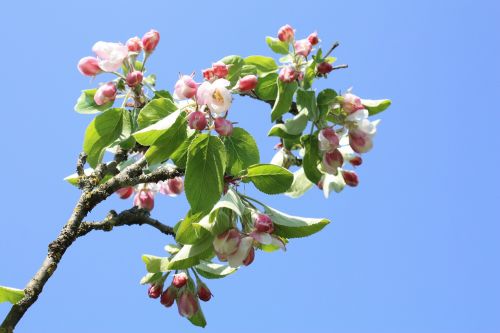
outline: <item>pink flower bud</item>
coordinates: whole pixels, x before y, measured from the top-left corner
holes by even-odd
[[[231,229],[215,237],[213,243],[214,249],[216,253],[219,257],[224,259],[228,256],[236,253],[240,244],[241,238],[240,232],[236,229]]]
[[[338,136],[335,131],[332,128],[329,127],[322,129],[318,134],[319,149],[322,151],[330,151],[339,147],[339,144],[340,140]]]
[[[333,66],[329,63],[325,61],[317,65],[317,72],[322,75],[325,75],[329,73],[333,70]]]
[[[143,73],[140,71],[132,71],[127,74],[126,79],[127,85],[130,87],[134,87],[143,82]]]
[[[154,207],[154,196],[153,192],[145,189],[142,189],[135,195],[134,200],[134,205],[137,207],[151,211]]]
[[[283,42],[291,42],[294,38],[294,30],[289,24],[283,26],[278,30],[278,34],[277,35],[279,40]]]
[[[342,166],[344,161],[342,155],[338,149],[336,149],[331,151],[325,152],[324,157],[323,155],[322,165],[326,172],[330,174],[336,175],[338,172],[338,168]]]
[[[372,149],[373,145],[372,136],[361,130],[357,129],[351,129],[349,132],[349,144],[354,151],[358,153],[365,153]]]
[[[172,306],[177,296],[177,289],[174,287],[170,286],[161,294],[160,303],[166,307],[168,307]]]
[[[292,67],[290,66],[286,66],[281,69],[279,73],[279,78],[282,82],[289,83],[293,82],[294,81],[298,78],[298,74],[296,70]]]
[[[351,93],[347,93],[343,95],[343,97],[342,108],[348,113],[350,114],[362,109],[364,109],[364,107],[362,104],[361,98]]]
[[[243,265],[245,266],[249,266],[254,260],[255,256],[255,251],[253,247],[251,247],[249,252],[247,256],[243,261]]]
[[[353,157],[353,158],[349,160],[349,163],[354,166],[360,166],[362,163],[362,158],[360,156],[357,156]]]
[[[116,84],[112,82],[108,82],[100,86],[97,90],[94,96],[94,100],[97,105],[103,105],[107,103],[115,100],[117,92]]]
[[[214,123],[215,131],[221,136],[231,136],[233,131],[233,125],[229,120],[220,117],[215,119]]]
[[[133,52],[140,52],[142,49],[142,43],[140,38],[136,36],[129,39],[126,43],[126,45],[128,49],[128,51]]]
[[[204,283],[200,281],[197,288],[197,294],[199,299],[205,302],[209,301],[211,299],[212,295],[212,294],[210,290]]]
[[[176,287],[176,288],[180,288],[187,284],[188,278],[187,274],[184,272],[180,272],[182,273],[175,274],[173,278],[172,285]]]
[[[272,221],[270,217],[266,214],[262,214],[258,213],[253,216],[255,231],[267,233],[272,233],[274,230],[274,226]]]
[[[99,62],[97,58],[93,57],[84,57],[79,61],[78,65],[78,69],[80,73],[86,76],[94,76],[102,72],[101,68],[99,66]]]
[[[219,78],[224,78],[227,76],[228,72],[228,66],[222,62],[220,61],[217,62],[212,64],[213,73]]]
[[[202,72],[203,77],[208,81],[210,81],[215,77],[214,70],[211,68],[206,68],[208,69],[204,69]]]
[[[169,179],[165,181],[160,183],[160,190],[159,188],[160,193],[173,197],[174,197],[182,193],[184,187],[184,183],[183,178],[179,177],[174,177],[176,178]]]
[[[359,184],[358,176],[357,175],[354,171],[342,170],[342,175],[344,179],[344,180],[348,186],[355,187]]]
[[[130,197],[133,193],[134,191],[133,187],[125,187],[116,191],[116,194],[122,199],[126,199]]]
[[[199,130],[203,130],[206,128],[207,124],[206,114],[204,112],[198,111],[194,111],[196,112],[191,112],[188,117],[188,124],[191,129]]]
[[[143,48],[146,53],[151,53],[154,51],[158,44],[160,40],[160,35],[158,31],[151,29],[150,31],[145,34],[142,38],[142,42]]]
[[[178,310],[180,315],[187,318],[191,318],[198,310],[198,303],[194,295],[189,291],[183,291],[177,300]]]
[[[178,99],[185,99],[192,98],[196,93],[198,85],[197,84],[190,75],[183,75],[176,83],[174,89],[174,97]]]
[[[238,89],[243,92],[253,90],[257,85],[258,81],[257,76],[253,75],[247,75],[245,76],[239,80],[238,85]]]
[[[309,38],[307,38],[311,45],[315,45],[319,43],[319,40],[317,32],[315,32],[311,33],[308,37]]]
[[[294,46],[295,48],[295,53],[302,56],[307,57],[311,51],[312,50],[312,46],[310,42],[306,39],[302,39],[295,42]]]
[[[152,284],[148,289],[148,294],[150,298],[155,298],[153,299],[159,298],[162,293],[163,289],[163,285],[161,284]]]

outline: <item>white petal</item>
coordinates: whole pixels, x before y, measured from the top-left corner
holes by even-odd
[[[238,249],[236,253],[227,257],[229,265],[230,266],[235,268],[241,266],[243,262],[246,258],[248,255],[253,243],[253,238],[251,237],[246,237],[241,240],[241,241]]]

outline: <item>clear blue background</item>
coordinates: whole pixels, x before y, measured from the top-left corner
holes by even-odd
[[[73,171],[85,128],[91,118],[72,111],[80,90],[97,84],[79,74],[75,65],[82,56],[90,55],[95,40],[122,41],[156,27],[161,33],[161,41],[148,67],[158,74],[158,86],[171,89],[179,72],[199,71],[226,54],[271,54],[264,42],[265,35],[274,35],[280,26],[290,22],[302,37],[317,29],[325,44],[338,40],[342,42],[335,54],[341,63],[349,63],[350,69],[336,72],[319,86],[344,90],[353,85],[357,94],[367,98],[392,98],[393,106],[383,115],[373,150],[367,156],[359,172],[361,184],[325,201],[316,189],[297,202],[284,196],[267,199],[273,206],[294,214],[332,218],[333,223],[314,237],[292,241],[286,253],[258,254],[253,265],[226,279],[209,283],[216,297],[203,307],[209,323],[204,332],[269,332],[500,332],[500,250],[498,105],[500,82],[499,24],[500,4],[496,1],[277,1],[183,1],[169,4],[165,1],[4,1],[0,15],[1,41],[1,150],[0,284],[22,288],[42,263],[48,243],[60,232],[78,196],[78,191],[61,180]],[[124,227],[109,233],[95,232],[73,244],[36,304],[20,323],[18,332],[202,332],[178,316],[176,309],[167,309],[146,297],[146,288],[137,283],[144,271],[141,253],[161,254],[168,239],[149,227]],[[275,140],[267,138],[269,107],[239,98],[234,103],[232,117],[251,130],[261,145],[263,160],[270,160]],[[173,225],[187,209],[183,198],[159,198],[153,216]],[[101,219],[109,209],[126,209],[132,204],[113,198],[91,213],[91,219]],[[9,305],[0,303],[0,318],[8,311]]]

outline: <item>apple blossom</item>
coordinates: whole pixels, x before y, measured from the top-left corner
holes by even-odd
[[[245,266],[249,266],[254,260],[255,256],[255,251],[253,247],[251,247],[249,252],[247,256],[243,261],[243,265]]]
[[[282,82],[289,83],[293,82],[294,81],[298,78],[298,74],[294,67],[290,66],[286,66],[282,68],[279,73],[279,78]]]
[[[259,232],[270,233],[274,232],[274,227],[273,223],[271,219],[268,214],[256,213],[258,214],[254,214],[253,219],[255,229]]]
[[[342,170],[342,177],[344,178],[345,182],[348,186],[355,187],[359,184],[358,176],[357,175],[354,171]]]
[[[163,284],[151,284],[149,288],[148,289],[148,294],[150,298],[154,298],[154,299],[158,298],[162,294],[163,288]]]
[[[185,272],[181,272],[179,273],[174,275],[172,283],[172,285],[176,287],[176,288],[180,288],[187,284],[188,278],[187,274]]]
[[[108,82],[100,86],[97,90],[94,96],[94,100],[97,105],[103,105],[107,103],[115,100],[117,92],[116,84],[112,82]]]
[[[320,63],[319,63],[316,68],[317,72],[322,75],[325,75],[329,73],[333,70],[333,66],[329,63],[325,61]]]
[[[258,81],[257,76],[253,75],[247,75],[243,77],[238,81],[238,90],[242,91],[243,92],[252,90],[256,88]]]
[[[196,94],[196,100],[197,104],[202,105],[207,105],[211,97],[210,96],[212,92],[212,83],[208,81],[204,81],[198,88]]]
[[[372,149],[373,145],[373,138],[376,133],[376,127],[379,121],[371,121],[367,119],[364,119],[358,122],[356,127],[349,129],[349,144],[354,151],[358,153],[365,153]]]
[[[307,57],[311,51],[312,49],[312,44],[306,39],[301,39],[303,40],[298,40],[294,42],[295,53],[304,57]]]
[[[338,168],[342,166],[344,161],[342,155],[338,149],[333,149],[335,150],[329,151],[324,153],[322,161],[322,165],[326,172],[332,174],[336,175],[338,172]]]
[[[295,34],[294,30],[289,24],[283,26],[278,30],[278,34],[277,35],[279,40],[283,42],[291,42],[294,38],[294,34]]]
[[[214,124],[215,130],[220,136],[231,136],[233,131],[233,124],[228,120],[224,118],[220,117],[219,117],[214,120]]]
[[[244,260],[247,258],[250,252],[253,247],[253,238],[251,237],[243,237],[240,242],[238,246],[237,251],[233,254],[227,256],[227,258],[229,266],[234,267],[238,267],[242,265]]]
[[[208,68],[203,70],[202,69],[202,74],[206,81],[211,81],[215,76],[213,68]]]
[[[173,197],[177,196],[178,195],[183,192],[184,186],[184,182],[182,177],[177,177],[166,180],[160,183],[160,187],[159,189],[160,193]]]
[[[140,38],[136,36],[131,38],[126,42],[126,45],[128,49],[128,51],[133,52],[140,52],[142,49],[142,42]]]
[[[212,112],[219,115],[227,111],[231,105],[232,101],[232,96],[230,91],[226,87],[230,85],[230,82],[224,79],[216,79],[211,85],[210,96],[209,96],[207,105]]]
[[[160,303],[166,307],[169,307],[173,305],[177,296],[177,290],[175,287],[171,286],[170,286],[161,294]]]
[[[143,37],[142,38],[142,42],[143,48],[146,53],[151,53],[154,51],[158,44],[160,40],[160,36],[159,32],[153,29],[152,28],[149,32],[145,33]]]
[[[137,207],[151,211],[154,207],[154,195],[153,191],[146,189],[142,189],[135,195],[134,200],[134,205]]]
[[[330,151],[339,147],[339,142],[340,140],[336,132],[332,128],[328,127],[319,131],[318,135],[319,149],[322,151]]]
[[[177,300],[177,303],[179,314],[184,317],[191,318],[198,311],[199,307],[198,308],[198,303],[193,293],[187,290],[183,290],[185,291],[181,291],[181,293]]]
[[[206,114],[204,112],[198,111],[194,111],[189,114],[188,119],[188,124],[191,129],[198,130],[203,130],[206,128],[207,124]]]
[[[143,73],[140,71],[132,71],[127,74],[126,79],[127,85],[130,87],[134,87],[142,83],[143,79]]]
[[[126,199],[130,197],[133,193],[134,191],[133,187],[132,187],[128,186],[130,187],[125,187],[120,189],[116,191],[116,194],[122,199]]]
[[[124,60],[128,55],[128,47],[120,43],[116,43],[99,41],[100,42],[95,43],[92,49],[98,57],[99,63],[99,67],[104,71],[109,72],[113,72],[117,70],[121,67]]]
[[[88,56],[90,57],[85,57],[80,60],[78,64],[78,69],[80,73],[86,76],[94,76],[102,72],[101,68],[99,66],[99,62],[97,58]]]
[[[198,283],[197,290],[197,294],[199,299],[205,302],[209,301],[211,299],[212,295],[212,294],[209,288],[203,282],[199,281]]]
[[[176,83],[174,89],[174,97],[177,99],[186,99],[191,98],[196,95],[196,93],[198,86],[191,76],[187,75],[182,75]]]
[[[313,46],[319,43],[318,33],[316,32],[311,33],[308,37],[309,38],[307,38],[311,45],[313,45]]]
[[[217,62],[212,64],[212,68],[214,75],[215,75],[219,78],[225,78],[228,74],[228,66],[221,61],[219,61]]]
[[[225,232],[216,236],[213,242],[214,250],[219,258],[219,259],[224,260],[229,256],[235,254],[238,250],[241,241],[241,237],[240,232],[236,229],[230,229]]]
[[[346,112],[350,114],[362,109],[364,109],[364,107],[362,103],[361,98],[349,92],[348,92],[343,95],[342,107]]]

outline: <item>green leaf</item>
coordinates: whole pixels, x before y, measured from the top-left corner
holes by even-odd
[[[261,191],[267,194],[277,194],[285,192],[289,189],[293,181],[293,174],[285,168],[271,164],[256,164],[248,168],[246,174],[242,178],[246,181],[250,180]]]
[[[227,56],[221,59],[220,61],[229,66],[228,74],[226,78],[231,84],[233,87],[238,80],[241,74],[241,71],[244,64],[244,61],[242,57],[235,55],[230,55],[232,56]]]
[[[208,258],[212,254],[213,244],[212,246],[213,237],[208,237],[203,240],[197,244],[192,244],[184,245],[181,249],[170,261],[168,267],[171,270],[186,269],[199,264],[200,260]]]
[[[185,190],[187,199],[190,204],[193,213],[211,210],[215,203],[220,199],[224,185],[224,173],[226,165],[226,153],[224,145],[218,137],[207,134],[201,134],[194,139],[189,147],[185,176]]]
[[[310,89],[312,86],[313,81],[316,76],[316,71],[317,62],[313,60],[311,60],[305,70],[305,75],[304,75],[302,87],[305,89]]]
[[[197,224],[215,236],[229,229],[233,226],[233,222],[235,222],[236,216],[242,217],[245,211],[245,207],[238,194],[232,189],[228,189],[228,192],[222,197],[220,201],[215,204],[209,215],[202,218]]]
[[[156,273],[163,272],[167,271],[168,264],[169,262],[168,258],[164,257],[161,257],[150,255],[145,254],[141,256],[142,260],[146,265],[146,270],[150,273]]]
[[[317,105],[322,117],[327,114],[328,111],[331,106],[335,103],[337,95],[336,91],[332,89],[325,89],[318,94],[317,99]]]
[[[268,136],[276,136],[284,138],[295,138],[298,136],[300,136],[306,127],[308,122],[308,115],[307,110],[303,110],[298,114],[291,119],[287,119],[284,124],[277,124],[272,127],[268,133]]]
[[[369,115],[371,116],[381,112],[387,109],[391,104],[391,100],[387,99],[376,100],[372,100],[362,99],[362,103],[365,108],[369,111]]]
[[[278,90],[278,94],[275,103],[271,112],[271,118],[272,122],[276,121],[281,116],[289,111],[292,104],[294,94],[297,89],[298,85],[296,81],[289,83],[284,83],[279,79],[277,80]]]
[[[119,108],[113,108],[102,113],[95,117],[86,129],[83,146],[83,150],[87,155],[87,160],[90,166],[94,168],[101,162],[106,148],[109,146],[119,138],[122,132],[124,120],[124,117],[128,115],[126,110]]]
[[[151,284],[161,279],[163,275],[161,272],[157,272],[159,273],[148,273],[143,277],[141,278],[140,283],[142,285],[147,284]]]
[[[82,90],[82,93],[78,99],[74,109],[76,112],[84,114],[93,114],[101,112],[106,110],[112,107],[115,101],[111,101],[103,105],[97,105],[94,100],[94,96],[97,90],[98,89],[90,89],[88,90]]]
[[[294,179],[290,189],[284,194],[292,198],[297,198],[301,196],[310,189],[313,185],[306,176],[303,168],[299,168],[298,170],[294,172]]]
[[[257,55],[252,55],[254,56],[249,56],[244,59],[246,65],[254,65],[257,69],[259,76],[264,76],[267,74],[275,72],[279,69],[274,59],[270,57],[268,57]]]
[[[273,222],[274,226],[274,233],[279,236],[287,238],[297,238],[309,236],[323,229],[326,225],[330,223],[329,219],[308,218],[289,215],[267,206],[265,206],[265,213],[269,215]]]
[[[273,101],[277,99],[278,89],[277,81],[278,79],[278,74],[272,73],[262,77],[258,77],[258,83],[255,89],[256,95],[261,99],[266,100],[271,100]]]
[[[170,114],[176,111],[178,108],[172,100],[168,98],[160,98],[156,99],[153,99],[142,108],[137,119],[138,124],[140,129],[144,128],[153,124],[164,118]]]
[[[166,90],[157,90],[154,92],[154,96],[153,99],[166,98],[172,101],[173,101],[173,98],[170,92]]]
[[[202,276],[208,279],[217,279],[225,277],[237,271],[237,268],[234,268],[227,265],[224,265],[202,260],[195,268],[198,273]]]
[[[289,52],[289,43],[287,42],[283,42],[278,39],[273,37],[267,36],[266,38],[266,42],[269,47],[276,53],[281,54],[288,54]]]
[[[24,296],[24,290],[17,289],[4,286],[0,286],[0,303],[6,302],[10,302],[11,304],[15,304],[19,302]]]
[[[203,212],[199,212],[194,214],[189,211],[185,218],[181,222],[178,227],[176,231],[176,242],[183,244],[193,244],[197,243],[202,239],[208,236],[210,234],[197,223],[208,213]]]
[[[310,121],[314,121],[318,120],[318,112],[317,108],[315,92],[308,90],[298,89],[296,97],[297,109],[301,112],[306,111],[308,115]]]
[[[164,132],[154,143],[147,151],[145,156],[150,166],[164,161],[170,158],[171,154],[179,148],[186,139],[187,135],[187,121],[184,117],[180,116],[176,120],[173,125]]]
[[[193,324],[193,325],[204,328],[205,327],[207,323],[204,315],[202,311],[201,306],[199,306],[199,301],[197,301],[198,303],[198,311],[191,317],[187,319]]]
[[[188,133],[188,136],[180,146],[172,153],[170,157],[176,166],[183,169],[186,167],[187,159],[187,155],[189,146],[193,140],[196,136],[196,132],[192,132],[190,136]]]
[[[313,184],[317,184],[321,180],[322,174],[318,167],[319,162],[320,164],[319,142],[318,144],[317,132],[312,135],[307,137],[304,141],[304,146],[305,152],[302,165],[306,176]]]
[[[133,134],[136,140],[142,145],[146,146],[150,146],[155,143],[158,138],[160,137],[175,124],[176,124],[179,117],[183,118],[184,114],[183,112],[181,116],[181,111],[177,110],[161,120]]]
[[[240,76],[243,77],[247,75],[257,75],[258,73],[257,67],[253,65],[249,65],[245,64],[246,65],[243,65],[240,72]]]
[[[235,175],[244,169],[251,165],[260,163],[260,159],[258,147],[253,137],[245,130],[243,128],[235,127],[231,136],[224,138],[224,144],[226,149],[228,162],[227,165],[227,169],[230,174]]]

